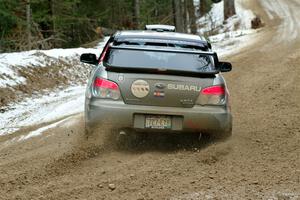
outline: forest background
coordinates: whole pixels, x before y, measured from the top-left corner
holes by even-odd
[[[196,35],[201,25],[196,21],[207,13],[211,8],[213,3],[218,3],[222,0],[109,0],[10,0],[0,0],[0,52],[10,52],[37,49],[66,48],[82,46],[88,46],[101,39],[106,35],[110,35],[117,30],[132,29],[143,29],[146,24],[164,24],[175,25],[178,32],[192,33]],[[234,0],[224,0],[224,20],[235,14]]]

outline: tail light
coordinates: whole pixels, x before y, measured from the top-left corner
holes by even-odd
[[[96,97],[108,99],[118,100],[121,97],[119,87],[116,83],[102,78],[96,77],[93,84],[93,95]]]
[[[202,89],[198,98],[196,102],[196,104],[203,105],[224,105],[225,103],[225,87],[222,85],[218,85],[216,86],[212,86]]]

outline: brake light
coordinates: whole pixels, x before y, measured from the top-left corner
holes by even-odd
[[[202,89],[196,103],[200,105],[224,105],[225,101],[225,96],[226,92],[225,91],[225,87],[222,85],[218,85],[216,86],[212,86]]]
[[[201,92],[201,94],[206,95],[224,95],[225,93],[225,88],[222,86],[211,86],[213,87],[204,88]]]
[[[96,77],[94,81],[93,88],[93,93],[95,97],[110,99],[116,100],[120,99],[120,91],[118,86],[116,83],[102,78]]]
[[[109,81],[105,79],[103,79],[96,77],[95,81],[94,82],[94,86],[97,87],[110,89],[114,90],[118,90],[118,86],[115,82]]]

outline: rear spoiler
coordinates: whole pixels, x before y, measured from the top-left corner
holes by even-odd
[[[213,57],[215,66],[217,66],[219,62],[219,60],[216,52],[210,52],[195,50],[187,50],[171,49],[153,48],[136,47],[122,46],[110,46],[110,49],[116,49],[129,50],[146,51],[166,52],[179,53],[189,54],[193,54],[206,55],[211,56]]]

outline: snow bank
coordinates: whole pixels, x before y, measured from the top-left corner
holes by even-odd
[[[245,9],[241,4],[241,0],[235,2],[236,10],[236,15],[231,17],[224,22],[224,13],[223,15],[224,4],[222,0],[220,3],[213,4],[211,11],[206,15],[199,19],[197,23],[198,23],[200,27],[197,31],[202,35],[211,35],[207,38],[212,44],[213,50],[217,52],[220,56],[224,56],[235,53],[240,49],[248,45],[253,38],[253,34],[258,31],[251,29],[251,21],[255,17],[254,13],[250,10]]]
[[[246,9],[242,6],[240,1],[236,1],[236,11],[237,15],[240,20],[241,26],[240,24],[241,29],[251,29],[251,21],[256,17],[254,13],[253,14],[252,10]]]
[[[261,3],[268,16],[271,20],[276,19],[274,18],[279,17],[282,21],[281,25],[276,32],[276,36],[271,43],[272,45],[276,45],[281,43],[283,42],[287,43],[288,42],[293,43],[297,38],[300,33],[299,30],[300,26],[299,19],[299,10],[298,6],[289,6],[289,1],[281,0],[273,1],[275,0],[263,0],[265,1],[261,1]]]
[[[56,127],[70,119],[70,117],[66,118],[57,122],[51,124],[40,128],[36,130],[29,133],[30,134],[20,136],[18,139],[18,141],[26,140],[33,137],[36,137],[42,134],[49,129],[55,128]]]
[[[62,49],[40,50],[34,50],[21,52],[11,53],[4,53],[0,54],[0,88],[3,88],[20,84],[26,84],[26,79],[18,74],[18,70],[28,67],[43,67],[47,66],[51,63],[58,63],[58,61],[69,61],[70,59],[75,60],[79,60],[79,56],[83,53],[93,53],[97,55],[101,53],[102,49],[108,38],[104,38],[106,39],[97,46],[98,47],[92,48],[80,48]]]
[[[64,90],[57,90],[49,93],[48,95],[32,97],[25,99],[22,102],[10,104],[8,107],[9,109],[2,113],[0,113],[0,135],[9,134],[16,131],[25,126],[30,126],[56,120],[70,115],[78,113],[83,112],[84,108],[84,100],[85,86],[72,86]]]
[[[65,90],[57,89],[51,92],[49,91],[44,91],[45,95],[41,96],[35,95],[16,103],[12,103],[5,107],[1,107],[0,120],[0,135],[12,133],[24,127],[56,120],[74,114],[82,112],[84,108],[84,100],[85,86],[70,86]],[[73,60],[78,60],[78,62],[71,62],[75,65],[82,65],[79,61],[80,54],[85,53],[93,53],[99,56],[108,38],[107,36],[104,41],[100,43],[94,48],[55,49],[47,50],[36,50],[21,52],[0,54],[0,88],[3,88],[26,83],[26,79],[18,74],[18,70],[33,67],[51,67],[53,63],[64,63],[58,61],[64,61],[69,63]],[[72,74],[78,74],[73,70],[79,70],[75,66],[71,66],[70,70]],[[35,135],[44,130],[44,129],[31,133]],[[86,67],[81,68],[88,70]]]
[[[222,33],[230,31],[251,29],[251,20],[256,17],[255,16],[251,10],[246,10],[248,9],[243,8],[240,1],[236,1],[235,5],[236,7],[236,12],[237,14],[228,19],[224,22],[224,16],[223,12],[224,8],[224,3],[222,0],[221,2],[213,4],[211,11],[203,17],[199,19],[197,23],[199,24],[200,28],[199,30],[198,30],[200,34],[205,34],[208,32],[214,31],[218,31],[218,33]]]

